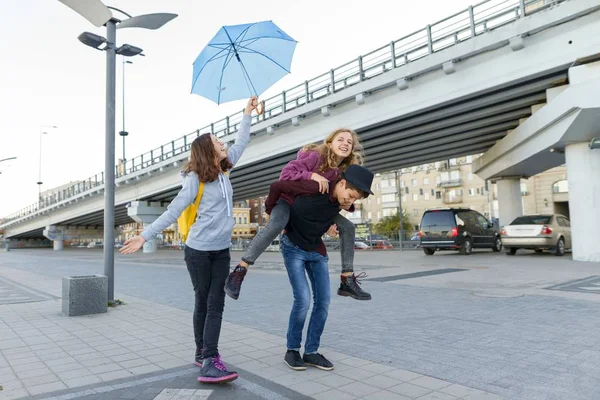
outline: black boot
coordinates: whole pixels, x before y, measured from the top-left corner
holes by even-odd
[[[359,278],[367,277],[366,273],[362,272],[358,276],[353,274],[350,276],[341,275],[341,283],[339,288],[337,294],[341,296],[347,296],[353,298],[357,300],[371,300],[371,295],[361,289]]]
[[[226,280],[224,289],[227,295],[233,299],[237,300],[239,296],[242,282],[247,272],[247,268],[237,265],[235,269],[229,274]]]

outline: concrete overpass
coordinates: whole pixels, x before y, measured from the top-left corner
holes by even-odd
[[[574,259],[581,261],[600,261],[600,234],[598,228],[600,224],[600,149],[591,149],[589,145],[596,136],[600,138],[600,61],[569,67],[569,84],[548,90],[547,104],[491,148],[480,158],[474,162],[474,172],[483,179],[489,179],[497,182],[500,219],[501,225],[508,224],[515,218],[523,214],[520,191],[520,178],[529,177],[549,169],[566,163],[569,191],[569,207]]]
[[[600,4],[595,0],[500,2],[490,0],[427,27],[267,100],[265,114],[254,122],[252,130],[254,138],[231,177],[236,199],[244,199],[265,193],[284,165],[303,144],[322,140],[332,129],[346,126],[358,130],[367,156],[367,166],[377,172],[487,151],[532,114],[532,106],[547,103],[547,90],[568,83],[568,70],[570,66],[597,53],[600,46]],[[189,144],[198,133],[209,131],[231,141],[241,117],[236,114],[128,161],[123,171],[117,168],[116,225],[131,222],[125,206],[132,201],[169,202],[180,188],[179,170],[189,154]],[[0,227],[8,237],[40,237],[45,226],[101,227],[103,216],[103,179],[98,175],[56,194],[41,205],[33,205],[7,217]]]

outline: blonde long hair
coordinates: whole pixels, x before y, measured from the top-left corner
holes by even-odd
[[[350,165],[354,164],[363,165],[364,159],[363,149],[358,135],[354,130],[346,128],[339,128],[330,133],[321,144],[310,144],[303,147],[302,151],[317,151],[325,158],[325,162],[320,166],[319,171],[323,172],[329,169],[333,169],[337,168],[341,171],[345,171]],[[343,132],[347,132],[351,134],[353,143],[351,154],[347,157],[338,165],[336,161],[336,156],[330,147],[336,136]]]

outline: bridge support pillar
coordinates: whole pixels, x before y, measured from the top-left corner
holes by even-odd
[[[515,218],[523,215],[523,210],[520,183],[520,177],[509,177],[496,180],[498,199],[499,223],[501,227],[510,224]]]
[[[53,249],[56,251],[63,251],[64,245],[63,247],[65,236],[62,228],[52,225],[46,227],[43,231],[43,235],[50,240],[53,241]]]
[[[56,251],[60,251],[64,249],[64,240],[70,240],[95,239],[100,239],[103,235],[103,230],[96,228],[79,227],[75,226],[74,227],[54,225],[48,225],[43,231],[43,236],[52,241],[53,241],[53,249]]]
[[[56,251],[62,251],[64,248],[64,241],[62,240],[53,240],[53,250]]]
[[[569,196],[569,208],[571,227],[573,260],[577,261],[600,262],[600,257],[600,234],[598,228],[600,224],[600,150],[593,150],[588,147],[588,143],[573,143],[566,146],[565,151]]]
[[[137,222],[143,224],[144,230],[157,219],[161,215],[166,211],[166,207],[164,207],[159,203],[155,202],[133,201],[128,207],[128,215]],[[158,245],[155,238],[144,243],[143,248],[143,253],[153,253],[157,251]]]

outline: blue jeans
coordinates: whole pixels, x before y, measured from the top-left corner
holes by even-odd
[[[310,291],[306,276],[310,279],[313,295],[313,308],[309,322],[305,347],[305,353],[316,353],[320,344],[320,340],[327,319],[330,300],[330,282],[328,268],[328,258],[316,252],[303,250],[294,244],[284,235],[281,242],[281,249],[290,283],[292,287],[294,300],[290,316],[287,337],[287,349],[299,351],[301,346],[303,330],[310,304]]]

